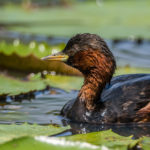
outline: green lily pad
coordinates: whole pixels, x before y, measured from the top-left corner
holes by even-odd
[[[19,40],[15,40],[13,43],[6,43],[5,41],[1,42],[0,43],[0,70],[18,71],[19,72],[29,73],[34,72],[34,73],[41,72],[45,70],[50,71],[54,71],[58,73],[70,75],[81,75],[81,73],[75,69],[73,68],[68,66],[62,62],[56,61],[44,61],[40,59],[43,57],[60,51],[64,48],[65,44],[61,44],[53,46],[51,46],[45,43],[37,43],[33,41],[31,42],[27,45],[20,43],[20,41]]]
[[[25,149],[32,150],[61,150],[59,149],[64,150],[71,150],[69,149],[76,150],[91,150],[91,147],[95,149],[100,149],[99,147],[97,148],[96,146],[88,144],[88,143],[73,142],[69,141],[62,140],[58,138],[48,138],[49,142],[54,144],[49,144],[45,142],[42,142],[33,138],[29,137],[25,137],[23,138],[19,138],[12,141],[6,143],[2,145],[0,145],[0,149],[3,150],[27,150]],[[60,142],[59,143],[59,144],[56,143]]]
[[[50,71],[54,71],[58,73],[72,75],[81,75],[81,73],[75,69],[71,67],[70,67],[62,62],[58,61],[44,61],[31,54],[27,56],[21,56],[15,53],[10,54],[12,55],[7,55],[3,53],[0,52],[0,70],[9,70],[21,72],[28,73],[30,73],[35,72],[33,73],[41,72],[45,70]]]
[[[142,141],[141,141],[140,145],[143,149],[144,150],[149,150],[150,148],[150,137],[143,137]]]
[[[23,94],[33,91],[37,90],[41,90],[47,87],[46,86],[46,85],[43,80],[39,80],[25,81],[20,80],[10,77],[2,75],[0,75],[0,95],[7,95],[11,96],[14,95]]]
[[[35,131],[33,134],[33,129],[31,130],[31,134],[29,134],[30,128],[28,132],[27,130],[27,135],[29,136],[24,137],[21,136],[16,139],[16,137],[6,143],[0,145],[0,149],[3,150],[7,149],[24,150],[25,148],[30,150],[39,149],[37,150],[48,149],[52,149],[56,150],[61,149],[71,149],[75,150],[82,149],[91,149],[110,150],[126,150],[130,148],[130,149],[134,147],[138,144],[140,140],[132,140],[131,137],[123,137],[116,134],[111,131],[112,130],[97,132],[91,133],[78,135],[63,137],[55,137],[39,136],[35,136],[33,139],[33,136],[31,136],[35,134]],[[5,135],[6,137],[7,135],[7,134],[11,137],[12,134],[7,132]],[[23,131],[26,132],[24,129],[20,131],[23,132]],[[35,125],[35,129],[36,131],[36,127]],[[18,130],[17,127],[16,130]]]
[[[150,68],[139,68],[127,66],[123,67],[118,67],[114,75],[117,76],[117,75],[128,74],[141,73],[150,73]]]
[[[65,44],[61,43],[63,44],[55,45],[49,45],[45,43],[38,43],[34,41],[32,41],[28,44],[22,44],[19,39],[15,39],[13,43],[9,43],[4,41],[0,42],[0,52],[1,52],[7,55],[10,55],[14,53],[18,54],[20,56],[27,56],[31,54],[32,54],[37,57],[40,58],[51,54],[55,52],[59,52],[60,51],[64,48]]]
[[[69,128],[67,127],[55,127],[50,125],[48,126],[33,125],[26,124],[18,125],[13,124],[11,125],[2,125],[1,123],[0,128],[0,144],[1,144],[8,141],[18,138],[28,136],[32,137],[37,136],[44,135],[49,136],[55,134],[56,134],[65,130]]]
[[[89,143],[99,146],[103,146],[103,145],[109,148],[109,149],[113,149],[113,150],[117,149],[121,150],[125,150],[129,147],[132,147],[136,145],[138,141],[139,140],[134,140],[130,139],[133,137],[129,136],[131,137],[124,137],[119,135],[115,133],[110,130],[106,130],[108,131],[95,132],[86,134],[79,135],[75,135],[70,137],[66,137],[66,139],[74,141],[86,142]]]
[[[56,75],[47,75],[46,78],[47,80],[46,81],[50,86],[62,89],[67,91],[74,90],[79,90],[81,87],[83,83],[83,77],[68,76]]]

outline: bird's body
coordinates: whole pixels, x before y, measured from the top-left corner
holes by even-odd
[[[78,122],[83,122],[95,124],[114,123],[123,123],[136,122],[140,123],[145,122],[150,122],[150,74],[136,74],[124,75],[112,78],[114,71],[115,73],[116,64],[115,59],[104,40],[100,37],[94,34],[85,33],[87,34],[79,34],[71,38],[68,42],[64,50],[59,54],[52,56],[53,59],[56,55],[56,59],[61,53],[62,57],[64,54],[69,56],[67,59],[66,63],[71,66],[79,70],[83,74],[85,79],[82,87],[76,99],[70,101],[65,105],[61,111],[61,114],[71,120]],[[47,59],[51,59],[51,56],[45,58]]]
[[[112,79],[108,88],[107,86],[103,91],[101,95],[101,97],[97,103],[97,107],[94,111],[89,111],[85,108],[85,104],[76,99],[70,101],[65,105],[61,111],[61,114],[74,121],[81,122],[85,122],[89,123],[98,124],[120,123],[124,123],[139,122],[139,123],[150,122],[150,75],[148,74],[130,74],[128,75],[123,75],[112,78]]]

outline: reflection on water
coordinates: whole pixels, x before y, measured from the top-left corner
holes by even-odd
[[[51,124],[56,124],[60,126],[64,126],[69,125],[71,126],[71,130],[68,130],[63,132],[56,135],[54,136],[65,136],[73,134],[85,133],[97,131],[101,131],[111,129],[115,132],[119,134],[124,136],[128,136],[133,135],[133,138],[137,138],[143,136],[150,136],[150,124],[139,124],[141,125],[133,124],[128,124],[124,125],[124,124],[119,125],[115,124],[109,125],[95,125],[79,123],[71,122],[59,115],[59,113],[62,107],[67,101],[72,99],[76,97],[78,92],[78,91],[65,92],[65,91],[58,89],[50,89],[52,90],[47,90],[43,92],[36,92],[35,94],[35,98],[30,100],[25,99],[23,100],[18,99],[12,102],[9,98],[6,102],[1,102],[0,105],[0,123],[5,123],[9,124],[12,123],[16,123],[18,124],[24,122],[32,123],[36,123],[44,125]]]

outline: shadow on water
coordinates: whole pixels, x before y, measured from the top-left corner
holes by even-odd
[[[76,134],[88,133],[91,132],[102,131],[110,129],[116,133],[123,136],[128,136],[133,135],[134,139],[138,138],[142,136],[150,136],[150,124],[122,124],[116,125],[118,124],[104,125],[95,125],[80,123],[71,122],[68,120],[59,115],[61,109],[66,102],[76,97],[78,93],[78,91],[74,91],[66,92],[62,90],[53,88],[53,89],[43,91],[34,93],[35,96],[30,99],[18,99],[20,98],[14,100],[7,98],[6,102],[0,102],[0,124],[9,124],[13,123],[20,124],[24,122],[27,122],[32,124],[35,123],[42,125],[49,125],[49,124],[61,126],[65,126],[70,125],[71,129],[58,134],[52,136],[66,136]]]

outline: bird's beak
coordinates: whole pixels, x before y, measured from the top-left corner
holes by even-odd
[[[49,55],[40,59],[45,60],[52,61],[50,60],[59,61],[65,61],[63,62],[68,61],[66,60],[70,57],[69,56],[61,52],[51,55]]]

